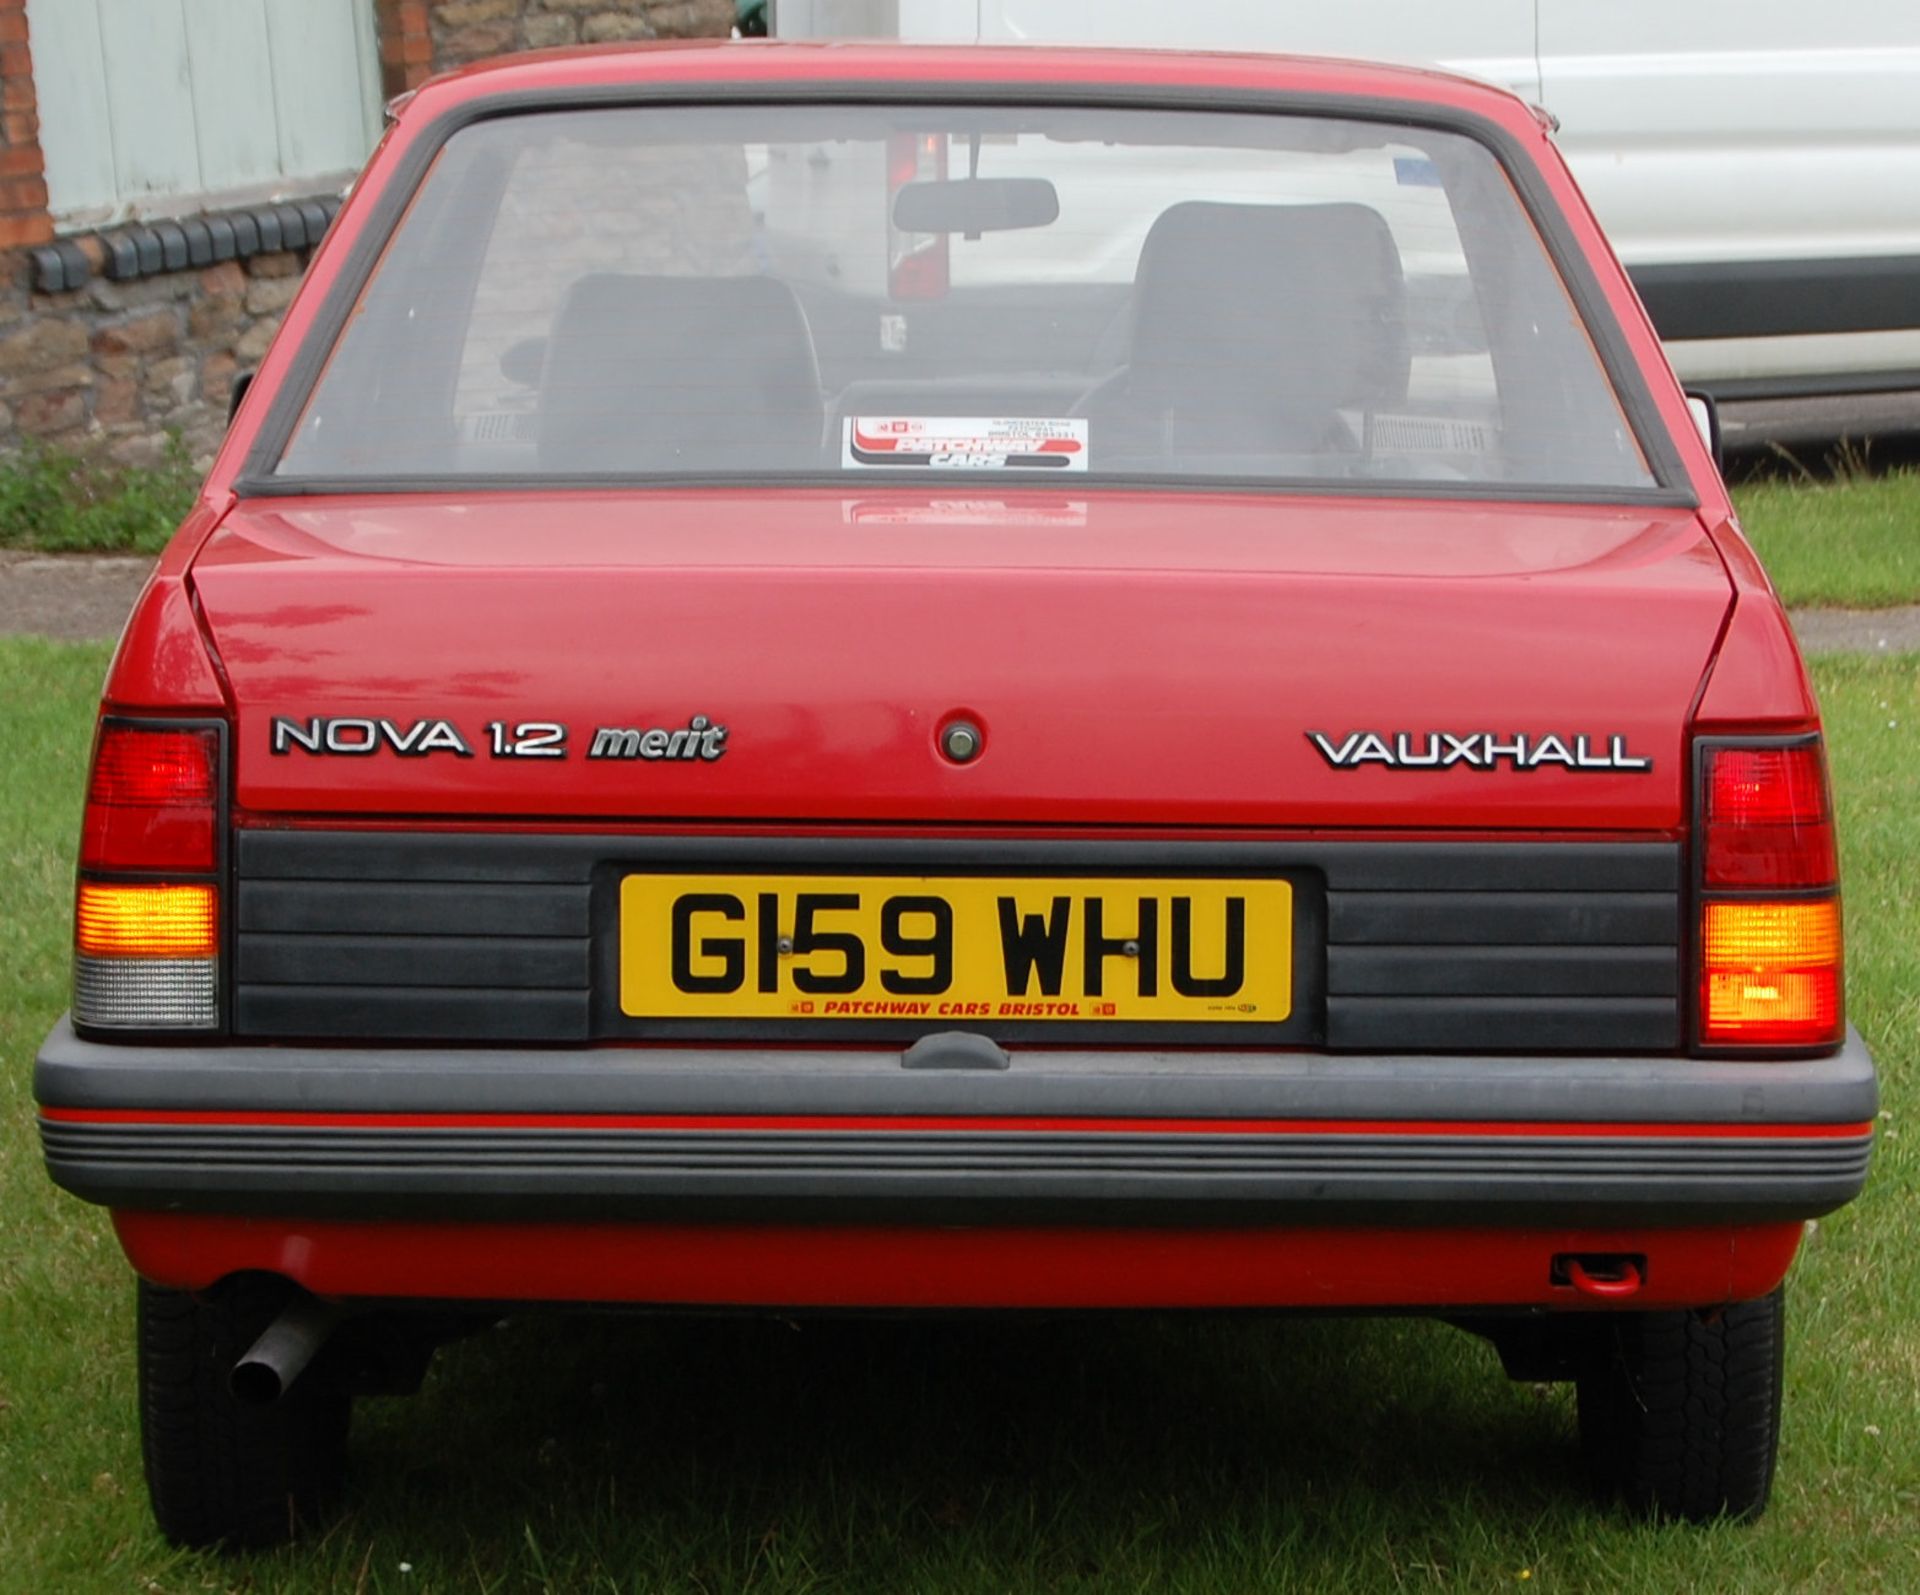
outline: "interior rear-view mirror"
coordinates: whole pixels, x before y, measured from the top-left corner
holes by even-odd
[[[908,233],[957,233],[970,235],[1047,226],[1059,217],[1058,191],[1049,180],[1036,178],[970,178],[913,182],[899,189],[892,206],[894,227]]]

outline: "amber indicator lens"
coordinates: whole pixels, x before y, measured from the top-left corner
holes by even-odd
[[[215,889],[207,884],[114,884],[84,881],[79,885],[76,920],[76,951],[95,957],[162,959],[211,958],[216,950],[217,915]]]
[[[1816,1045],[1836,1040],[1840,1034],[1842,941],[1839,902],[1829,899],[1791,901],[1737,900],[1707,903],[1702,936],[1702,1039],[1717,1044],[1778,1045]]]
[[[1704,876],[1707,887],[1806,887],[1830,885],[1838,878],[1837,858],[1823,748],[1818,741],[1790,747],[1715,747],[1707,754]]]
[[[83,827],[81,864],[92,869],[212,870],[217,861],[217,736],[212,730],[109,725],[103,726],[96,749]]]

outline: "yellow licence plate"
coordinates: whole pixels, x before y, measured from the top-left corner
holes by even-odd
[[[1279,1022],[1292,1010],[1293,892],[1283,880],[631,874],[620,883],[620,1008],[629,1017],[797,1020]]]

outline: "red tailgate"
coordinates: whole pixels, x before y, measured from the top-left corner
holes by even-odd
[[[238,508],[196,561],[193,580],[237,699],[238,801],[252,812],[306,814],[1094,823],[1206,826],[1671,828],[1682,821],[1684,722],[1730,599],[1723,567],[1691,510],[1228,495],[1101,494],[959,501],[815,491],[658,492],[257,501]],[[1650,769],[1333,766],[1308,733],[1341,750],[1355,732],[1470,735],[1583,738],[1590,759],[1651,760]],[[350,756],[270,750],[272,721],[383,717],[405,738],[418,721],[447,718],[474,752]],[[685,728],[698,715],[727,728],[721,757],[588,759],[597,729]],[[564,723],[565,759],[492,756],[490,723]],[[963,768],[939,756],[935,732],[957,712],[985,727],[985,751]]]

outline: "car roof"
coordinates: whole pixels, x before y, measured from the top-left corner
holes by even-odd
[[[1497,85],[1437,69],[1308,56],[1055,46],[925,44],[886,42],[704,39],[558,49],[487,60],[434,79],[403,99],[408,120],[489,99],[637,87],[721,85],[778,87],[829,83],[951,90],[990,85],[999,88],[1214,91],[1406,102],[1477,113],[1511,125],[1534,116],[1523,100]]]

